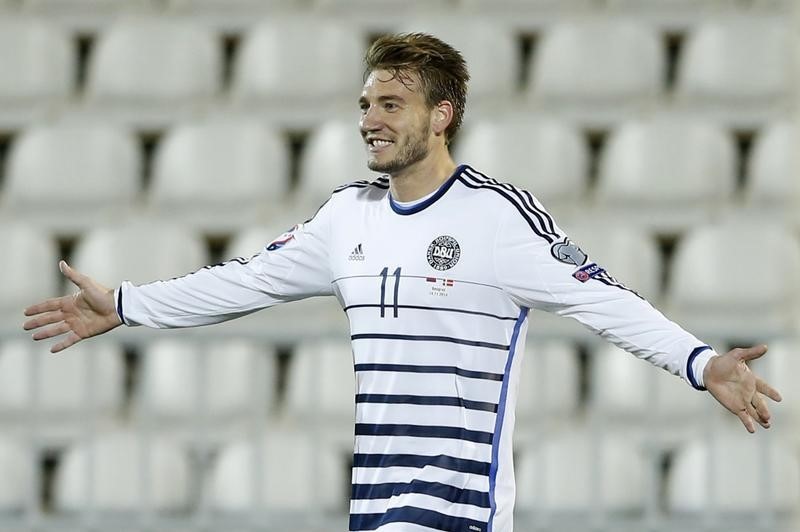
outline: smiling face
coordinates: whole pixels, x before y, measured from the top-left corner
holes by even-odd
[[[367,164],[371,170],[395,175],[427,157],[431,150],[432,133],[431,126],[433,111],[426,103],[425,95],[415,74],[396,76],[385,70],[376,70],[368,75],[358,102],[361,110],[360,130],[367,147],[368,159]]]

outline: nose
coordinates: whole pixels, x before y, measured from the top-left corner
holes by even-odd
[[[381,123],[378,113],[374,106],[370,106],[363,110],[359,122],[359,126],[362,132],[368,132],[380,129]]]

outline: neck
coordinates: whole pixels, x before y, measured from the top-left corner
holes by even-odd
[[[421,198],[437,190],[454,172],[456,165],[446,149],[437,155],[432,153],[424,159],[396,173],[390,175],[390,189],[393,199],[402,202],[410,202]]]

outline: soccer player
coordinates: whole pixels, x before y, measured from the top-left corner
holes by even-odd
[[[170,280],[135,286],[128,282],[110,290],[61,262],[61,272],[80,289],[73,295],[48,300],[26,309],[26,330],[44,327],[33,334],[35,341],[66,334],[51,350],[56,352],[121,325],[165,328],[199,326],[231,319],[277,304],[313,296],[336,296],[349,318],[357,384],[355,443],[349,530],[511,532],[515,489],[511,446],[517,393],[520,369],[530,309],[542,309],[576,319],[629,352],[680,377],[696,389],[706,389],[753,433],[756,423],[769,429],[770,414],[764,397],[779,401],[779,393],[748,370],[746,363],[765,354],[766,346],[736,349],[721,355],[674,323],[592,261],[564,232],[530,192],[497,181],[466,165],[455,165],[447,147],[462,123],[469,75],[462,55],[446,43],[426,34],[401,34],[379,38],[366,53],[365,82],[359,99],[361,132],[370,169],[387,174],[372,182],[358,181],[339,187],[311,219],[279,237],[249,259],[239,258]]]

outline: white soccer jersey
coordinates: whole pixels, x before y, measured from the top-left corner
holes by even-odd
[[[530,309],[542,309],[576,319],[624,349],[701,387],[692,371],[700,372],[713,352],[603,270],[570,241],[531,193],[493,180],[462,165],[436,193],[409,209],[391,200],[388,178],[340,186],[311,220],[294,228],[250,259],[236,259],[180,278],[138,286],[125,282],[117,292],[118,309],[126,325],[181,327],[215,323],[280,303],[312,296],[335,295],[349,318],[356,376],[356,419],[349,530],[511,532],[515,489],[511,445],[519,375]]]

